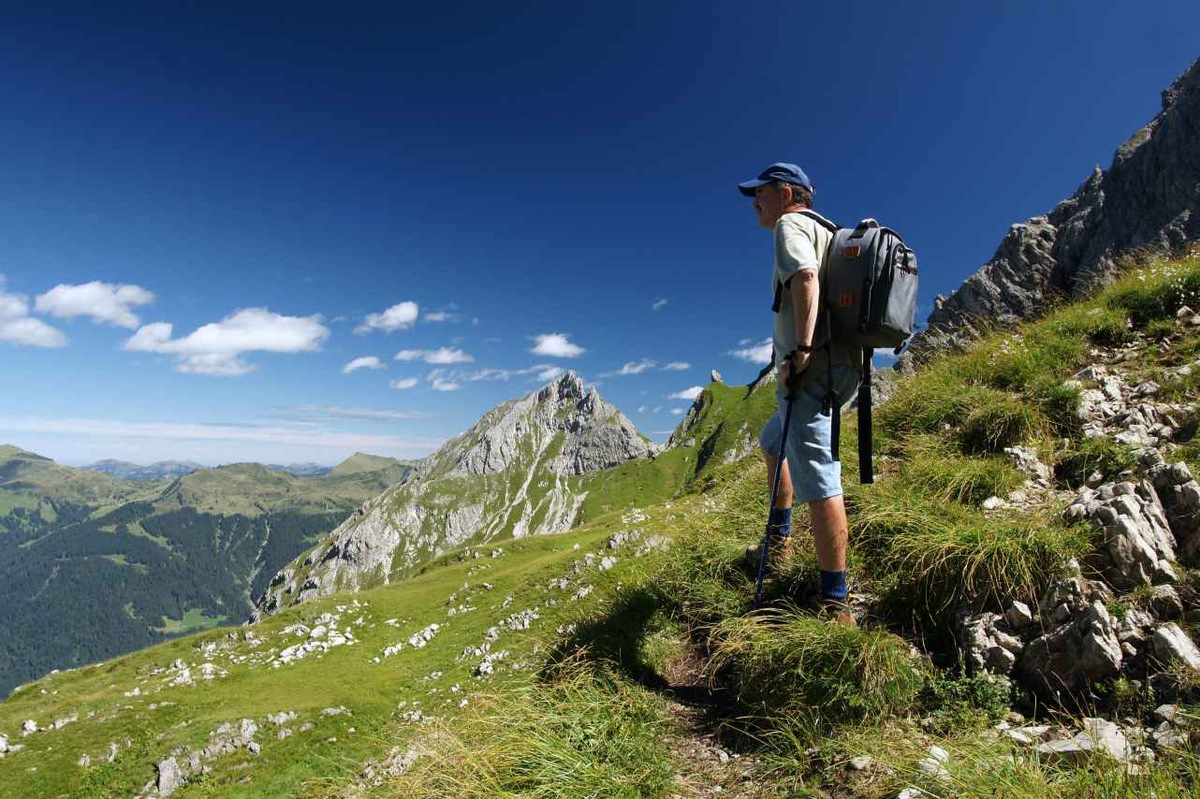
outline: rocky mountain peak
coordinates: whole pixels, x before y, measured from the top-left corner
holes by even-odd
[[[937,297],[925,330],[917,335],[899,364],[902,370],[924,361],[940,350],[960,348],[984,331],[1040,315],[1051,298],[1078,298],[1113,277],[1121,254],[1139,248],[1178,250],[1200,238],[1200,147],[1200,59],[1162,93],[1162,111],[1116,150],[1108,170],[1095,169],[1070,198],[1058,204],[1051,212],[1012,226],[991,259],[948,297]]]
[[[631,421],[570,371],[525,396],[505,402],[486,413],[475,425],[421,462],[405,480],[364,505],[311,553],[277,574],[260,605],[259,614],[343,588],[358,588],[389,581],[393,575],[414,567],[427,557],[471,541],[562,531],[574,525],[588,492],[570,479],[652,455],[656,447],[639,433]]]

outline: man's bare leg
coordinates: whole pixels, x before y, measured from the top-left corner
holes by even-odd
[[[786,459],[782,463],[783,468],[780,477],[780,484],[774,507],[781,509],[792,508],[794,497],[793,488]],[[773,488],[776,465],[776,459],[772,454],[764,450],[763,453],[767,466],[768,489]]]
[[[848,523],[842,494],[831,498],[815,500],[808,502],[811,516],[814,541],[820,567],[823,571],[834,572],[844,572],[846,568],[846,560],[848,536]]]

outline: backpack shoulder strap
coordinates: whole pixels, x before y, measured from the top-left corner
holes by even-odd
[[[836,233],[839,227],[836,223],[824,217],[811,209],[802,209],[799,213],[813,220],[832,233]]]

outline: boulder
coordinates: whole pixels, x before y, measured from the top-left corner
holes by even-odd
[[[1152,448],[1139,453],[1139,462],[1150,480],[1163,507],[1165,515],[1178,545],[1180,555],[1185,563],[1200,565],[1200,484],[1194,478],[1186,464],[1182,462],[1167,464],[1160,453]]]
[[[158,763],[157,789],[161,797],[169,797],[184,784],[186,778],[175,757],[170,757]]]
[[[1000,615],[988,612],[974,616],[959,616],[959,638],[969,667],[973,673],[987,671],[1007,675],[1012,669],[1023,648],[1021,640],[1006,630],[1006,625]]]
[[[1039,487],[1048,487],[1051,482],[1051,472],[1049,467],[1039,459],[1037,450],[1033,447],[1022,446],[1004,448],[1004,453],[1010,462],[1015,468],[1024,473],[1030,482]]]
[[[1195,672],[1200,673],[1200,651],[1184,631],[1174,621],[1155,628],[1152,638],[1155,656],[1161,661],[1169,665],[1179,664],[1188,668]]]
[[[1018,665],[1018,673],[1022,682],[1047,699],[1059,699],[1063,693],[1077,694],[1087,690],[1093,683],[1114,677],[1118,674],[1124,657],[1114,621],[1103,603],[1097,601],[1068,622],[1033,640],[1024,649]]]
[[[1103,532],[1104,540],[1102,545],[1107,562],[1104,575],[1112,585],[1122,589],[1174,580],[1175,541],[1156,493],[1149,483],[1123,482],[1103,485],[1097,491],[1085,487],[1063,513],[1068,520],[1085,518]]]
[[[1052,762],[1057,762],[1079,767],[1084,766],[1096,755],[1103,755],[1122,763],[1127,762],[1131,754],[1129,744],[1124,734],[1116,724],[1101,718],[1084,718],[1083,723],[1083,730],[1070,739],[1051,741],[1039,745],[1036,750],[1039,755]]]

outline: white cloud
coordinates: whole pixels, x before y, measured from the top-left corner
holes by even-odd
[[[330,334],[318,315],[307,317],[282,316],[263,308],[239,309],[221,321],[204,325],[183,338],[172,339],[173,325],[161,322],[142,326],[123,345],[124,350],[176,355],[178,360],[176,369],[181,372],[217,376],[239,376],[254,370],[254,366],[238,357],[247,352],[299,353],[317,351]]]
[[[673,415],[680,415],[684,414],[686,409],[678,408],[674,408],[669,412]]]
[[[363,356],[355,359],[346,364],[342,370],[343,374],[348,374],[360,369],[367,369],[378,370],[386,368],[385,364],[376,356]]]
[[[601,377],[620,376],[624,376],[640,374],[656,366],[657,362],[648,358],[645,358],[635,362],[627,362],[619,369],[615,371],[602,374]]]
[[[652,311],[659,311],[668,304],[668,300],[664,298],[659,298],[651,305]]]
[[[363,335],[375,331],[392,332],[409,328],[416,322],[419,314],[419,307],[416,302],[406,301],[394,305],[379,313],[369,314],[360,325],[354,329],[354,334]]]
[[[417,378],[403,378],[401,379],[396,379],[390,382],[390,387],[394,389],[404,390],[413,388],[419,382]]]
[[[484,381],[507,381],[515,377],[527,377],[540,382],[546,382],[560,376],[566,370],[556,365],[540,364],[523,369],[484,368],[465,374],[457,374],[455,378],[471,382]]]
[[[546,366],[541,368],[534,375],[535,380],[542,382],[548,382],[557,378],[564,374],[567,371],[563,368],[558,366]]]
[[[51,348],[66,346],[67,338],[64,333],[40,320],[30,317],[28,302],[26,296],[5,292],[5,277],[0,274],[0,341],[19,345]]]
[[[642,413],[646,412],[647,408],[647,406],[643,405],[639,406],[636,410],[637,413]]]
[[[425,322],[437,323],[448,322],[456,322],[461,321],[463,315],[450,311],[438,311],[424,314],[421,318]]]
[[[534,354],[550,357],[556,357],[571,358],[576,357],[584,353],[586,349],[569,341],[569,334],[553,333],[539,334],[534,337],[535,345],[529,350]]]
[[[690,369],[691,367],[690,363],[681,361],[674,361],[666,364],[662,367],[663,370],[668,371],[684,371]]]
[[[334,419],[358,421],[393,421],[429,418],[429,414],[409,411],[397,411],[382,409],[311,405],[301,405],[283,408],[285,418],[302,420],[325,419]]]
[[[771,362],[772,344],[772,340],[768,338],[756,345],[746,346],[740,349],[729,351],[728,354],[740,359],[745,360],[758,365],[765,365]],[[743,340],[743,343],[749,343],[749,340]]]
[[[131,329],[137,329],[140,320],[132,309],[137,306],[153,303],[155,298],[153,293],[137,285],[117,285],[96,281],[84,284],[72,285],[61,284],[38,296],[35,303],[36,310],[59,318],[88,317],[94,322],[111,324]]]
[[[427,375],[427,379],[434,390],[446,392],[460,390],[461,384],[446,369],[434,369]]]
[[[421,360],[432,365],[447,365],[474,362],[474,357],[457,348],[442,347],[434,350],[422,349],[407,349],[399,351],[394,356],[396,360],[407,361]]]
[[[703,390],[701,386],[693,386],[689,388],[669,395],[670,400],[671,399],[695,400]]]

